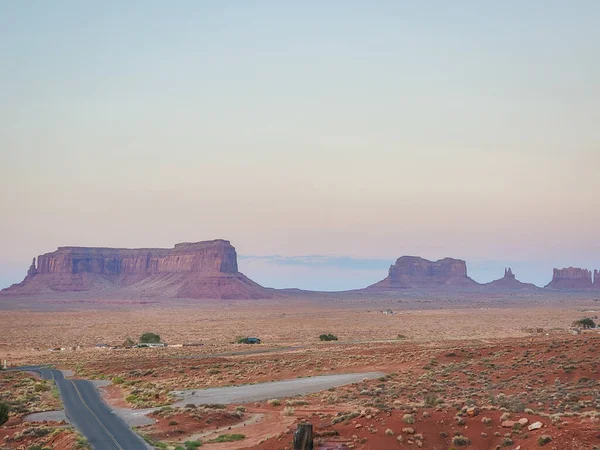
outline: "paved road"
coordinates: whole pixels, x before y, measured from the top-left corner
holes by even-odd
[[[95,386],[87,380],[73,380],[64,378],[63,373],[57,370],[38,367],[28,367],[22,369],[39,373],[45,379],[51,379],[55,381],[60,393],[67,417],[72,425],[86,437],[95,450],[148,450],[148,446],[124,421],[115,414],[111,410],[102,399]]]
[[[173,391],[181,400],[174,405],[183,406],[188,403],[201,404],[218,404],[239,403],[264,400],[275,398],[288,397],[317,392],[333,387],[354,383],[366,379],[376,378],[385,375],[379,372],[342,374],[319,376],[239,386],[178,391]]]

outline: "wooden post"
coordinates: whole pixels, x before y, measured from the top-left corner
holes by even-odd
[[[294,450],[313,450],[313,429],[312,424],[299,424],[297,429],[294,433],[293,442],[294,446]]]

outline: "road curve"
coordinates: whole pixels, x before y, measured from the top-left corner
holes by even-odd
[[[150,447],[119,417],[105,404],[96,388],[90,381],[65,379],[63,373],[57,370],[39,367],[27,367],[20,369],[38,373],[43,379],[54,380],[58,388],[64,407],[66,415],[72,425],[85,436],[95,450],[146,450]]]

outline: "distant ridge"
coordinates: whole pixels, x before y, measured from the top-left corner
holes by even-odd
[[[284,297],[321,294],[316,291],[306,291],[292,288],[279,290],[262,287],[239,272],[235,248],[227,240],[218,239],[210,241],[176,244],[172,249],[158,248],[143,248],[139,249],[66,246],[34,258],[23,281],[0,291],[0,295],[5,296],[87,292],[107,293],[143,298],[238,299],[267,299],[279,295]],[[483,284],[478,283],[468,276],[465,260],[446,257],[437,261],[432,261],[416,256],[401,256],[389,268],[387,277],[371,286],[355,291],[383,293],[396,290],[433,291],[487,291],[498,293],[520,290],[541,290],[537,286],[517,280],[510,267],[506,268],[502,278]],[[552,281],[543,289],[565,291],[600,290],[600,271],[569,267],[562,269],[554,269]]]

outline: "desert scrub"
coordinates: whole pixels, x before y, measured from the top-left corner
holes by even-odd
[[[355,412],[343,413],[339,412],[341,413],[337,413],[338,415],[332,419],[331,424],[334,425],[342,422],[351,420],[361,415],[360,414],[359,412]]]
[[[543,446],[552,441],[552,437],[548,435],[543,435],[538,438],[537,442],[539,446]]]
[[[414,424],[415,422],[415,418],[413,414],[406,414],[402,417],[402,421],[407,424]]]
[[[282,411],[282,415],[287,416],[293,416],[295,415],[295,411],[293,407],[289,406],[286,406]]]
[[[453,437],[452,442],[453,445],[462,446],[467,446],[471,444],[471,440],[468,438],[462,435],[458,435]]]
[[[209,443],[213,443],[230,442],[239,441],[245,439],[246,436],[242,434],[224,434],[208,441]]]
[[[272,406],[279,406],[281,403],[279,399],[271,399],[267,401],[268,404]]]

